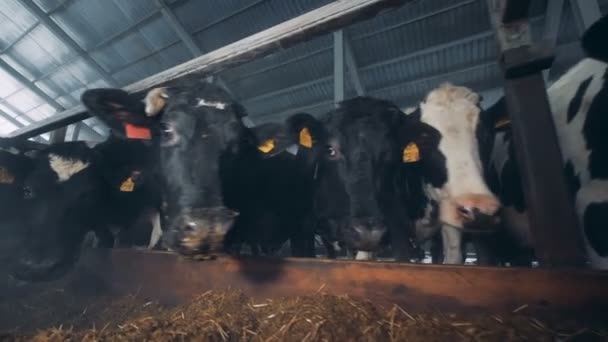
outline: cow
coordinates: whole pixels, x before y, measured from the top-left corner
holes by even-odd
[[[581,42],[583,49],[587,56],[571,68],[547,89],[547,93],[563,161],[563,169],[568,189],[572,197],[590,264],[592,268],[608,269],[608,140],[604,133],[608,127],[608,55],[605,42],[608,37],[608,17],[604,16],[590,27],[583,35]],[[487,145],[491,150],[487,166],[487,176],[494,192],[498,194],[505,207],[502,214],[505,226],[515,240],[512,248],[528,251],[533,250],[534,242],[527,215],[527,209],[509,125],[505,125],[492,136]],[[508,117],[506,103],[503,97],[487,110],[496,122]]]
[[[275,144],[280,144],[280,141],[270,140],[263,141],[257,150],[270,156],[259,160],[255,166],[249,168],[250,172],[255,172],[256,176],[252,179],[254,183],[256,196],[250,204],[239,207],[240,213],[239,218],[225,240],[225,245],[234,245],[236,240],[247,240],[250,245],[258,246],[264,254],[275,255],[285,242],[290,241],[291,255],[299,257],[314,257],[314,249],[315,219],[313,215],[313,191],[315,164],[313,142],[307,127],[316,132],[319,128],[315,126],[316,119],[308,113],[296,113],[287,118],[285,124],[291,133],[298,134],[298,142],[279,153],[274,153]],[[268,123],[251,128],[256,136],[272,136],[271,132],[276,131],[282,124]]]
[[[483,178],[476,133],[481,124],[479,102],[479,96],[467,88],[446,83],[431,91],[423,102],[408,116],[390,102],[369,97],[359,97],[341,102],[337,109],[328,113],[321,119],[325,132],[312,138],[318,141],[317,146],[325,146],[324,153],[319,154],[315,200],[317,208],[316,214],[325,224],[329,236],[348,248],[358,251],[359,259],[368,257],[367,253],[375,251],[390,241],[396,259],[401,261],[416,258],[417,243],[431,238],[440,232],[448,243],[444,245],[446,263],[462,263],[460,245],[462,230],[489,229],[495,227],[500,203],[488,188]],[[291,134],[292,142],[298,137]]]
[[[163,202],[163,244],[172,251],[189,256],[209,255],[239,251],[241,243],[247,243],[257,252],[260,246],[267,254],[276,251],[286,240],[290,241],[294,256],[314,257],[314,232],[307,213],[312,205],[307,196],[307,180],[312,181],[314,168],[307,164],[305,149],[310,147],[310,138],[302,135],[301,151],[295,155],[272,150],[283,143],[279,137],[271,141],[258,136],[270,136],[275,126],[270,124],[252,128],[245,124],[247,112],[221,88],[195,76],[181,79],[172,84],[151,90],[145,95],[143,112],[121,104],[120,99],[130,98],[127,93],[118,89],[91,89],[83,94],[83,98],[96,93],[104,93],[108,96],[98,96],[97,106],[105,109],[104,121],[112,128],[134,123],[151,131],[151,135],[158,137],[159,163]],[[289,122],[295,130],[301,121],[306,121],[309,116],[303,113],[293,116]]]
[[[82,141],[51,144],[33,156],[33,168],[24,180],[25,193],[29,204],[27,216],[23,222],[27,231],[24,251],[15,268],[15,276],[19,279],[29,281],[52,280],[64,274],[76,261],[86,233],[93,230],[98,238],[100,247],[115,247],[115,236],[109,227],[114,226],[120,227],[121,245],[148,244],[146,238],[135,241],[137,235],[132,232],[138,228],[149,231],[150,225],[159,231],[160,191],[156,169],[156,155],[150,152],[148,136],[130,126],[127,130],[116,131],[105,141],[93,147]],[[133,131],[139,132],[139,139],[127,139]]]

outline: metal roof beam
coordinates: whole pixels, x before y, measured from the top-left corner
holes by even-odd
[[[427,77],[419,79],[411,80],[372,90],[368,94],[380,94],[398,87],[402,87],[407,85],[414,86],[419,83],[423,83],[437,79],[444,79],[453,75],[465,72],[469,72],[497,64],[495,60],[492,60],[485,63],[475,63],[475,65],[456,70],[446,73],[431,75]],[[294,113],[301,110],[312,108],[323,105],[324,104],[331,103],[331,101],[324,101],[313,104],[309,104],[293,109],[291,108],[283,111],[278,114],[265,114],[253,116],[254,119],[270,116],[277,116],[284,115],[288,113]]]
[[[546,11],[543,38],[549,45],[552,49],[556,46],[563,10],[564,4],[564,0],[553,0],[547,2],[547,7]],[[543,77],[546,83],[550,80],[549,79],[551,68],[543,70]]]
[[[404,62],[410,59],[438,52],[450,48],[454,47],[477,40],[486,39],[494,39],[494,34],[491,30],[477,34],[447,43],[441,44],[417,51],[391,59],[368,65],[359,69],[359,72],[369,70],[387,65]],[[330,80],[333,76],[327,76],[318,79],[302,83],[292,86],[243,100],[243,102],[250,102],[272,97],[291,91],[300,89]],[[543,18],[538,17],[531,20],[532,22],[539,21]]]
[[[352,23],[372,18],[381,12],[391,8],[397,8],[414,0],[350,0],[348,1],[335,1],[269,28],[196,58],[131,84],[123,88],[126,92],[141,94],[154,87],[163,85],[190,74],[203,74],[210,75],[255,59],[261,58],[274,52],[334,31]],[[79,121],[90,116],[85,111],[83,106],[79,105],[37,123],[14,132],[11,136],[29,137]]]
[[[27,9],[54,34],[64,43],[83,58],[84,60],[96,70],[109,85],[113,86],[117,86],[117,81],[98,63],[64,31],[36,4],[31,0],[16,0]]]
[[[156,5],[159,9],[165,19],[178,36],[179,38],[186,47],[189,50],[193,57],[197,57],[202,55],[202,50],[198,46],[191,35],[187,32],[176,16],[171,9],[166,3],[165,0],[155,0]],[[217,75],[215,78],[217,83],[222,87],[223,87],[234,99],[235,95],[223,80]],[[209,77],[208,79],[211,83],[213,81],[213,77]]]
[[[344,35],[343,30],[339,30],[333,33],[334,41],[334,56],[333,60],[334,66],[334,104],[337,106],[338,103],[344,100],[345,96],[345,80],[344,76],[345,72],[344,67]]]
[[[82,122],[78,122],[74,124],[74,127],[71,138],[71,141],[75,141],[78,140],[80,134],[81,128],[83,125],[83,123]]]
[[[476,1],[477,0],[469,0],[464,2],[429,13],[413,18],[410,20],[391,26],[357,36],[353,36],[349,37],[349,42],[355,41],[377,35],[404,26],[418,22],[443,13],[451,11],[463,6],[468,5]],[[244,79],[287,65],[318,54],[326,52],[333,48],[333,44],[329,45],[307,54],[295,57],[282,62],[238,77],[238,80]],[[493,32],[488,32],[487,35],[493,36]]]
[[[41,22],[36,22],[20,34],[19,34],[17,38],[15,39],[0,51],[0,54],[4,54],[11,49],[26,36],[32,32],[40,23]]]
[[[25,126],[25,125],[7,113],[0,109],[0,116],[2,117],[12,124],[18,128],[26,127]],[[37,136],[36,138],[35,136],[35,140],[39,142],[49,142],[41,136]],[[22,115],[23,118],[27,120],[27,116]]]
[[[55,100],[43,91],[37,86],[2,59],[0,57],[0,68],[9,74],[18,81],[24,86],[38,96],[52,107],[58,112],[64,111],[66,109],[62,106]],[[97,137],[104,138],[93,129],[87,125],[84,126],[92,134]],[[28,117],[25,114],[24,117]]]
[[[345,63],[348,70],[349,78],[352,85],[355,89],[356,93],[360,96],[365,95],[365,91],[360,77],[358,65],[356,59],[353,48],[351,42],[347,33],[344,33],[343,41],[344,55]]]
[[[580,35],[582,35],[586,29],[590,26],[596,21],[600,19],[601,13],[599,5],[597,0],[570,0],[570,3],[574,18]]]

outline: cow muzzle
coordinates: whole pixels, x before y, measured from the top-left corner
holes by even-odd
[[[187,210],[177,222],[180,222],[164,234],[163,239],[169,248],[180,254],[189,256],[206,255],[212,255],[223,251],[224,247],[224,239],[228,232],[232,227],[236,218],[240,213],[224,207],[214,207],[210,208],[202,208]]]
[[[387,232],[387,227],[382,221],[374,218],[353,218],[350,225],[350,229],[347,228],[350,234],[343,234],[346,238],[346,245],[351,248],[358,250],[369,251],[374,251],[378,249],[381,242]]]
[[[497,198],[490,194],[469,194],[442,201],[440,207],[440,215],[442,223],[472,233],[493,232],[499,227],[500,221],[499,212],[500,204]]]

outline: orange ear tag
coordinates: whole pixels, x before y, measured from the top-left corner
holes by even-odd
[[[420,160],[420,153],[418,147],[415,143],[410,143],[403,149],[403,153],[402,160],[405,163],[409,163],[416,162]]]
[[[151,134],[150,129],[146,128],[147,127],[138,126],[130,124],[125,124],[125,131],[127,138],[131,139],[135,139],[150,140],[151,138]]]
[[[132,192],[134,189],[135,185],[131,177],[130,177],[121,184],[120,189],[121,192]]]
[[[258,145],[258,150],[259,150],[264,153],[268,153],[274,149],[275,145],[274,140],[272,139],[266,139],[262,144]]]
[[[299,143],[300,145],[308,148],[312,148],[313,143],[311,133],[310,135],[309,129],[305,127],[300,131],[299,136]]]

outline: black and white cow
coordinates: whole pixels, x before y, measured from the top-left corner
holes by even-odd
[[[462,263],[460,244],[462,229],[478,229],[482,226],[495,224],[495,214],[501,205],[484,182],[476,135],[480,118],[479,97],[467,88],[444,84],[428,94],[425,102],[412,114],[406,115],[390,102],[369,98],[356,98],[342,102],[339,108],[327,114],[322,121],[326,130],[322,136],[313,136],[326,151],[318,159],[318,179],[316,197],[318,217],[329,225],[328,231],[346,246],[360,252],[357,258],[365,258],[367,253],[375,251],[390,239],[395,257],[400,261],[415,257],[415,242],[431,238],[441,230],[445,241],[446,263]]]
[[[110,116],[118,127],[134,120],[159,136],[161,181],[164,206],[163,240],[170,249],[185,255],[210,254],[238,249],[241,243],[247,243],[256,249],[261,246],[265,252],[273,252],[289,238],[294,256],[314,256],[314,234],[306,213],[312,205],[306,194],[308,190],[306,179],[313,180],[314,167],[307,165],[305,150],[295,155],[272,150],[284,143],[281,138],[265,132],[273,132],[273,125],[264,125],[251,130],[244,122],[246,111],[222,89],[196,77],[187,77],[165,87],[150,90],[145,99],[145,114],[136,111],[124,110],[125,106],[115,106],[116,102],[111,96],[106,98],[104,107],[117,109]],[[300,121],[306,121],[308,115],[302,114],[293,117],[289,123],[296,131]],[[120,90],[99,89],[94,91],[113,91],[116,98],[129,96]],[[309,148],[309,138],[299,145],[302,149]],[[262,139],[257,136],[273,136],[273,140]]]
[[[23,182],[28,203],[24,225],[28,231],[24,253],[15,270],[15,274],[19,279],[37,281],[57,278],[70,268],[77,259],[84,237],[91,230],[98,236],[100,247],[113,247],[116,239],[109,227],[114,226],[120,227],[121,245],[147,244],[152,226],[159,226],[160,188],[155,170],[157,163],[156,155],[151,153],[147,142],[143,140],[124,139],[123,132],[115,131],[113,136],[92,148],[84,142],[69,142],[54,144],[32,156],[33,168]],[[138,228],[147,232],[138,242],[134,233]],[[116,106],[129,105],[122,102],[114,102]],[[139,103],[143,114],[143,103]]]
[[[553,120],[562,154],[567,184],[574,200],[586,250],[592,267],[604,269],[608,268],[608,137],[604,134],[608,128],[608,55],[605,42],[608,38],[608,17],[603,17],[586,31],[582,39],[583,50],[592,58],[585,58],[570,69],[546,90],[553,115]],[[489,182],[505,206],[502,214],[505,225],[516,239],[517,247],[531,249],[535,246],[529,225],[520,177],[515,157],[510,128],[506,127],[495,135],[489,166]],[[488,109],[496,118],[508,116],[504,98]]]

